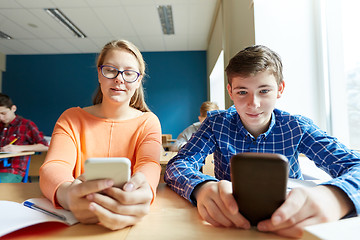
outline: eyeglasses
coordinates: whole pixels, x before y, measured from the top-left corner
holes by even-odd
[[[100,67],[102,75],[106,78],[111,79],[115,79],[119,74],[120,73],[124,81],[131,83],[135,82],[139,77],[140,75],[141,74],[137,72],[132,70],[127,70],[121,71],[114,67],[106,65],[101,65]]]

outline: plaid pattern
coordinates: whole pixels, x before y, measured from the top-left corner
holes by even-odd
[[[309,119],[298,115],[291,115],[286,112],[275,109],[272,114],[271,122],[268,130],[256,139],[245,129],[234,106],[226,110],[219,110],[210,112],[198,131],[190,140],[168,164],[165,175],[165,180],[174,191],[195,204],[191,197],[192,190],[200,183],[210,180],[230,180],[230,158],[237,153],[248,152],[258,152],[277,153],[287,156],[289,163],[289,177],[303,179],[298,159],[299,153],[303,153],[320,168],[330,174],[334,179],[326,183],[341,188],[352,200],[358,213],[360,213],[360,154],[349,149],[336,139],[320,129]],[[214,152],[215,178],[201,173],[200,168],[204,165],[206,156]]]
[[[2,147],[8,145],[12,141],[17,138],[19,139],[13,145],[31,145],[40,143],[46,146],[48,145],[46,141],[43,137],[42,131],[41,133],[35,124],[31,121],[23,118],[19,116],[15,116],[17,117],[11,122],[7,128],[5,128],[3,123],[0,123],[0,146]],[[2,163],[0,163],[0,172],[4,172],[11,173],[23,176],[25,175],[26,168],[29,156],[21,156],[12,158],[11,158],[10,162],[12,163],[12,167],[4,167]]]

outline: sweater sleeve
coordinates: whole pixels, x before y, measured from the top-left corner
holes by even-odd
[[[56,200],[55,196],[57,188],[64,182],[71,182],[75,179],[73,173],[76,161],[77,152],[76,147],[74,143],[75,139],[71,126],[67,118],[67,112],[64,112],[60,117],[55,125],[54,130],[52,136],[51,143],[44,163],[40,169],[40,187],[43,193],[48,199],[52,200],[53,204],[56,205]]]
[[[151,113],[151,115],[143,125],[142,136],[139,143],[137,148],[136,161],[135,165],[133,169],[134,173],[139,172],[144,174],[152,190],[153,194],[153,201],[156,194],[156,190],[158,185],[161,171],[160,163],[161,143],[161,128],[160,123],[158,119],[155,115]]]

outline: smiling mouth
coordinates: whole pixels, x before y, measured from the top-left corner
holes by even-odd
[[[263,113],[254,113],[256,114],[252,113],[248,113],[246,114],[250,117],[254,117],[253,118],[257,117]]]
[[[117,92],[121,91],[125,91],[125,89],[115,88],[111,88],[112,91],[117,91]]]

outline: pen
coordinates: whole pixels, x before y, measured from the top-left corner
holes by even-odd
[[[38,206],[31,202],[27,201],[25,201],[24,204],[24,206],[28,207],[32,209],[37,210],[41,212],[49,215],[59,219],[63,221],[66,221],[66,217],[60,214],[55,213],[44,209]]]
[[[19,138],[16,138],[10,142],[9,145],[11,145],[15,143]]]

